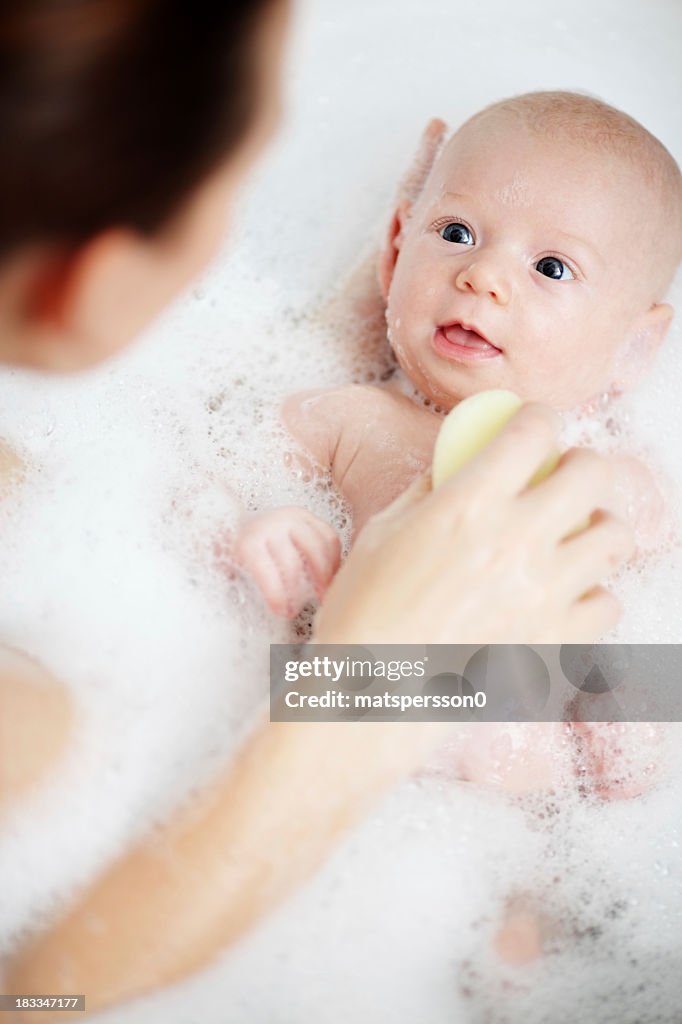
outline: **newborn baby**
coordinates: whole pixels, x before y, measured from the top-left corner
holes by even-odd
[[[352,508],[354,531],[401,493],[431,463],[434,441],[443,420],[433,406],[447,412],[462,399],[486,388],[505,388],[560,409],[582,409],[603,393],[617,394],[632,386],[651,364],[672,319],[672,308],[662,301],[682,254],[682,180],[677,165],[662,144],[630,117],[595,99],[569,92],[531,93],[492,105],[466,122],[444,147],[415,202],[403,199],[395,210],[379,265],[379,279],[386,306],[389,340],[401,368],[432,408],[389,388],[357,385],[293,395],[283,404],[284,423],[315,466],[329,471],[334,484]],[[340,542],[330,526],[301,508],[285,508],[258,515],[242,530],[235,543],[235,560],[252,575],[273,612],[292,617],[309,598],[323,595],[340,563]],[[647,478],[646,469],[631,459],[631,475]],[[653,510],[638,508],[639,527]]]
[[[464,398],[485,389],[504,388],[563,410],[589,410],[596,397],[629,389],[650,366],[670,324],[673,310],[662,301],[682,255],[682,177],[667,150],[635,120],[599,101],[579,95],[557,92],[528,94],[490,106],[464,124],[444,148],[415,200],[402,199],[395,211],[378,267],[386,308],[389,340],[400,366],[423,400],[384,387],[352,386],[295,395],[283,404],[284,422],[313,465],[330,472],[333,483],[352,508],[354,531],[401,493],[430,464],[442,416]],[[585,787],[607,799],[634,796],[646,788],[657,739],[654,726],[579,723],[478,723],[460,728],[428,770],[520,791],[558,784],[576,770]],[[235,540],[236,561],[254,578],[273,612],[292,617],[311,596],[322,596],[341,562],[340,542],[330,526],[301,508],[287,508],[256,515]],[[528,895],[505,909],[493,944],[499,958],[515,965],[541,956],[545,926]],[[634,516],[639,533],[655,520],[655,486],[649,484],[650,508],[646,508],[646,468],[631,459],[630,470],[645,498]],[[644,754],[644,763],[633,768],[634,750]]]
[[[488,107],[465,123],[442,150],[415,201],[403,199],[395,210],[379,265],[379,280],[386,303],[389,342],[403,371],[429,405],[385,387],[356,385],[290,396],[283,406],[284,422],[313,465],[327,471],[352,510],[354,531],[401,493],[431,463],[434,443],[443,419],[433,406],[447,412],[461,400],[484,389],[504,388],[562,410],[589,409],[596,397],[629,389],[650,366],[674,313],[663,299],[682,255],[682,178],[669,152],[636,121],[600,101],[568,92],[526,94]],[[293,617],[307,600],[324,593],[338,567],[342,549],[331,527],[302,508],[283,508],[255,516],[235,540],[235,560],[253,577],[274,613]],[[608,778],[607,757],[595,772],[590,738],[609,726],[510,726],[478,725],[466,743],[462,736],[441,761],[447,772],[524,791],[537,780],[551,784],[578,748],[590,774],[600,776],[604,795],[617,796],[621,778]],[[656,490],[644,466],[631,458],[632,492],[644,495],[634,517],[640,530],[655,518]],[[621,785],[621,796],[636,793],[630,781]],[[633,520],[633,508],[615,509]]]

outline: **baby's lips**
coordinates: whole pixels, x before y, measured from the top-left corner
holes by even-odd
[[[504,351],[499,346],[494,343],[475,325],[466,321],[456,320],[439,325],[438,329],[441,330],[447,339],[457,342],[462,340],[466,340],[466,334],[470,334],[472,343],[478,339],[500,352]],[[458,333],[464,331],[464,337]],[[452,334],[459,335],[455,337],[451,337]]]

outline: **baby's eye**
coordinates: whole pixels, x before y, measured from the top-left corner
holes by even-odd
[[[535,269],[541,274],[555,280],[572,280],[574,276],[569,267],[556,257],[542,257],[535,266]]]
[[[462,223],[456,222],[446,224],[440,231],[440,235],[445,241],[455,243],[467,245],[474,245],[474,239],[472,233],[468,227]]]

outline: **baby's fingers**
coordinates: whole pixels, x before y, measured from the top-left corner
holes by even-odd
[[[300,555],[304,571],[308,577],[317,597],[322,596],[339,567],[341,558],[341,542],[335,531],[325,523],[317,522],[308,529],[296,528],[292,531],[292,540]]]
[[[268,541],[266,547],[272,561],[278,572],[280,581],[280,601],[269,606],[278,614],[287,617],[294,617],[300,610],[315,594],[315,588],[311,580],[305,552],[300,549],[291,531],[286,538]]]
[[[238,563],[253,581],[270,609],[276,615],[288,615],[288,602],[285,584],[278,565],[264,539],[260,544],[252,543],[241,548]]]

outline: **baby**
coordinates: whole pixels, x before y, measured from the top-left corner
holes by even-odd
[[[569,92],[527,93],[487,108],[464,124],[443,149],[415,200],[402,199],[395,210],[379,263],[379,281],[386,304],[389,340],[400,366],[426,403],[385,387],[355,385],[292,395],[282,406],[285,424],[314,466],[330,472],[333,483],[351,507],[355,532],[403,491],[417,475],[429,467],[442,416],[461,400],[484,389],[505,388],[560,409],[588,409],[596,397],[629,389],[650,366],[671,322],[673,309],[662,301],[682,255],[682,177],[669,152],[635,120],[599,101]],[[594,758],[593,752],[613,745],[605,725],[536,726],[513,723],[505,727],[480,724],[441,755],[440,764],[446,773],[522,791],[563,778],[569,759],[604,797],[635,795],[643,786],[622,770],[623,756]],[[340,563],[341,543],[329,525],[301,508],[267,511],[253,518],[235,539],[235,561],[253,577],[274,613],[292,617],[312,596],[322,597]],[[632,483],[618,511],[636,520],[639,534],[656,519],[657,491],[643,464],[624,457]],[[633,510],[633,494],[640,492],[639,507]]]
[[[485,389],[504,388],[562,410],[588,410],[595,398],[628,390],[650,366],[671,322],[673,309],[662,301],[682,256],[682,176],[664,146],[632,118],[597,100],[568,92],[538,92],[493,104],[467,121],[443,148],[416,197],[398,202],[379,261],[379,283],[385,301],[389,340],[398,363],[423,401],[386,388],[355,385],[294,395],[283,404],[283,420],[313,465],[327,472],[352,509],[354,532],[400,494],[430,463],[442,416],[464,398]],[[649,768],[632,770],[628,743],[609,734],[609,724],[482,724],[460,734],[428,769],[521,792],[555,783],[572,767],[604,799],[633,796],[646,787]],[[274,613],[291,617],[313,596],[322,597],[340,563],[341,543],[329,525],[301,508],[282,508],[255,516],[235,539],[235,559],[254,579]],[[539,957],[544,943],[541,916],[521,906],[506,908],[494,944],[500,958],[516,965]],[[655,521],[656,489],[642,464],[629,460],[632,491],[624,494],[622,510],[640,532]],[[647,763],[647,739],[632,726]],[[633,510],[632,494],[644,495]]]
[[[583,409],[604,393],[617,394],[632,386],[650,366],[671,322],[673,309],[662,301],[682,255],[682,178],[675,162],[663,145],[632,118],[596,99],[568,92],[538,92],[493,104],[467,121],[444,147],[414,202],[403,198],[395,210],[379,263],[379,282],[386,305],[389,340],[399,364],[427,405],[388,388],[355,385],[294,395],[283,404],[283,422],[316,466],[330,472],[333,483],[352,508],[354,532],[401,493],[429,464],[442,419],[434,407],[447,412],[461,400],[483,389],[506,388],[559,409]],[[283,508],[257,515],[235,541],[235,561],[253,577],[274,613],[291,617],[313,596],[322,597],[340,563],[340,541],[329,525],[301,508]],[[640,527],[647,518],[646,490],[638,480],[645,503],[636,511]],[[631,459],[631,476],[648,477],[645,468]]]

